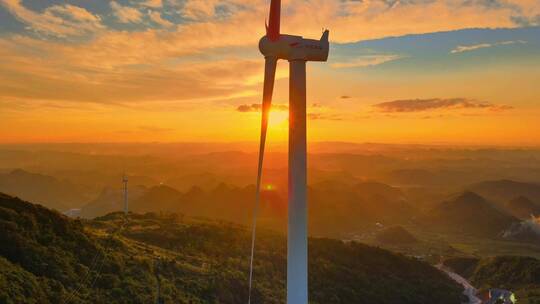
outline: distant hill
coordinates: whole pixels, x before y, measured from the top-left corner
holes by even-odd
[[[393,227],[386,228],[381,231],[377,233],[376,238],[378,242],[386,244],[393,244],[397,245],[402,244],[411,244],[419,241],[408,231],[404,228],[400,226],[395,226]]]
[[[247,281],[250,234],[248,229],[228,224],[177,219],[174,215],[131,214],[126,221],[120,212],[89,221],[72,220],[54,211],[0,194],[0,242],[11,246],[0,246],[0,302],[6,303],[154,303],[157,299],[158,281],[161,288],[161,302],[166,303],[244,303],[247,298]],[[348,243],[327,239],[310,239],[310,299],[315,303],[371,303],[392,304],[437,303],[446,304],[457,303],[462,289],[444,274],[426,263],[387,251],[352,242]],[[286,240],[282,235],[262,230],[258,238],[255,269],[253,303],[283,303],[286,271]]]
[[[477,180],[470,172],[466,173],[460,170],[451,170],[440,168],[436,170],[416,169],[399,169],[393,170],[385,174],[383,180],[392,184],[410,187],[410,186],[445,187],[451,186],[453,187],[466,185]]]
[[[523,219],[530,219],[531,215],[536,217],[540,216],[540,204],[535,203],[526,197],[522,196],[519,196],[507,202],[505,206],[506,210],[511,214],[518,218]]]
[[[161,185],[148,188],[138,187],[134,190],[131,186],[129,193],[129,207],[132,212],[173,212],[193,216],[203,217],[220,220],[225,220],[243,224],[251,224],[255,195],[255,186],[240,187],[221,184],[209,190],[204,190],[199,187],[195,186],[183,192],[167,185]],[[105,189],[99,197],[85,206],[82,213],[84,217],[90,218],[103,215],[109,212],[122,210],[123,200],[121,190]],[[263,190],[260,219],[264,224],[270,218],[279,217],[281,222],[286,219],[286,206],[284,198],[274,190]],[[276,223],[270,223],[274,228]]]
[[[540,302],[540,260],[531,257],[511,256],[499,256],[479,259],[477,258],[454,258],[446,260],[443,264],[469,280],[475,287],[484,289],[491,288],[500,288],[509,290],[515,292],[519,303],[536,303]]]
[[[519,197],[524,197],[536,203],[540,203],[540,184],[514,181],[510,180],[498,180],[494,181],[487,181],[471,185],[468,189],[494,202],[497,202],[502,204]]]
[[[513,223],[518,222],[518,219],[498,209],[492,204],[479,195],[473,192],[467,191],[453,199],[442,203],[430,210],[421,220],[422,223],[429,226],[434,229],[440,229],[460,233],[475,235],[495,237],[499,235]]]
[[[207,191],[195,186],[185,192],[181,192],[168,186],[163,185],[150,188],[146,193],[133,202],[133,210],[138,212],[161,211],[165,211],[185,214],[191,216],[204,217],[214,219],[231,221],[243,224],[248,224],[252,216],[255,193],[254,187],[241,187],[231,186],[221,183],[216,187]],[[273,196],[268,194],[271,191],[264,191],[263,196],[262,215],[264,216],[271,203],[268,199]]]
[[[342,183],[327,181],[328,182],[313,184],[308,189],[309,215],[311,233],[319,235],[338,235],[342,233],[364,228],[377,222],[388,223],[405,223],[417,212],[406,200],[399,189],[381,183],[367,182],[357,184],[350,186]]]
[[[397,201],[401,201],[405,200],[404,195],[400,189],[390,186],[386,184],[372,181],[368,182],[362,182],[355,185],[353,189],[356,193],[365,198],[374,197],[382,197],[388,200]]]
[[[171,210],[175,204],[180,198],[182,195],[182,193],[175,189],[169,186],[165,185],[160,185],[158,186],[150,187],[135,199],[130,201],[130,209],[136,212],[163,211],[167,210]]]
[[[308,186],[309,217],[310,233],[320,236],[339,236],[354,230],[377,222],[390,223],[404,223],[413,217],[417,211],[410,206],[400,189],[376,182],[367,182],[348,184],[335,181],[325,181]],[[129,196],[130,211],[138,212],[172,212],[193,216],[234,222],[247,225],[251,224],[253,213],[255,194],[255,187],[251,185],[242,187],[221,183],[209,190],[195,186],[186,191],[180,191],[168,185],[160,185],[141,190]],[[259,215],[259,223],[264,227],[286,232],[287,196],[280,188],[265,188],[262,192],[262,198]],[[105,191],[96,199],[83,208],[83,217],[93,217],[106,214],[108,212],[121,210],[121,192]]]
[[[391,222],[401,222],[410,219],[417,211],[410,205],[402,191],[398,188],[390,186],[386,184],[377,182],[362,182],[353,187],[354,192],[363,200],[365,209],[363,212],[368,213],[373,218],[372,221]]]
[[[210,190],[218,186],[222,182],[219,178],[213,174],[208,172],[204,172],[196,174],[191,174],[179,176],[176,176],[167,180],[166,184],[171,186],[181,191],[186,191],[195,186],[200,187],[205,190]]]
[[[84,218],[94,218],[109,213],[124,210],[124,198],[123,189],[117,188],[105,187],[101,192],[98,197],[89,202],[81,208],[80,216]],[[139,199],[141,195],[147,191],[147,188],[143,186],[130,186],[128,192],[128,204]]]
[[[66,181],[60,180],[54,177],[41,174],[32,173],[21,169],[17,169],[7,173],[0,174],[0,191],[27,200],[38,202],[43,205],[60,211],[65,211],[72,208],[77,208],[81,206],[88,200],[89,196],[86,190],[82,187]]]

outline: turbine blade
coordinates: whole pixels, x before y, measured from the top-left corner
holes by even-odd
[[[269,112],[271,108],[271,105],[273,92],[275,76],[277,64],[277,58],[271,57],[265,57],[265,66],[264,85],[263,90],[262,111],[261,132],[259,158],[259,171],[262,167],[262,156],[264,156],[264,151],[265,143]]]
[[[275,41],[279,39],[280,33],[280,20],[281,4],[281,0],[271,0],[269,18],[269,23],[267,29],[267,36],[271,41]]]
[[[329,30],[326,29],[323,33],[320,39],[321,42],[329,42]]]
[[[269,112],[271,108],[272,97],[275,77],[277,62],[277,58],[271,57],[265,57],[265,69],[263,93],[262,110],[261,132],[260,139],[256,186],[256,194],[253,218],[252,231],[252,238],[250,262],[249,285],[248,304],[250,304],[251,298],[254,253],[256,234],[256,226],[260,202],[261,192],[262,173],[264,156],[267,131],[269,115]]]

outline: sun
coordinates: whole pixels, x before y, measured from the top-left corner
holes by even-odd
[[[269,120],[268,122],[270,127],[286,126],[288,121],[289,115],[288,111],[278,110],[271,110],[269,114]]]

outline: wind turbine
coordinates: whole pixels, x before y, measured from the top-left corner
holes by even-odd
[[[128,178],[126,174],[124,173],[122,178],[123,186],[124,205],[124,211],[125,215],[127,215],[129,210],[128,207]]]
[[[256,232],[256,220],[259,206],[263,163],[266,137],[277,63],[279,59],[288,60],[290,65],[289,92],[289,135],[288,182],[288,233],[287,276],[287,304],[308,304],[308,270],[307,210],[306,195],[307,181],[306,112],[306,61],[326,61],[329,53],[329,31],[325,30],[320,40],[306,39],[300,36],[289,35],[280,33],[280,22],[281,0],[271,0],[269,19],[266,29],[266,35],[259,41],[259,50],[265,58],[265,65],[262,110],[262,117],[256,189],[256,202],[254,215],[249,282],[249,304],[251,300],[254,249]]]

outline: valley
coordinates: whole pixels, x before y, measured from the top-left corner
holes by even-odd
[[[28,282],[36,297],[47,297],[50,304],[68,300],[74,303],[88,303],[92,297],[100,302],[116,297],[133,299],[133,303],[155,301],[157,285],[166,304],[178,298],[187,303],[240,303],[245,295],[246,261],[255,190],[251,179],[256,155],[245,151],[223,151],[223,147],[167,146],[179,154],[161,153],[160,146],[142,145],[131,155],[123,145],[96,145],[90,154],[84,145],[53,146],[43,147],[12,147],[9,151],[0,149],[0,192],[6,193],[2,214],[5,242],[21,244],[3,252],[2,269],[12,292],[2,299],[15,299],[25,296],[20,292],[23,281]],[[341,153],[328,153],[322,144],[313,149],[308,189],[310,248],[310,298],[316,303],[352,303],[360,299],[370,299],[374,303],[411,303],[458,303],[464,285],[437,269],[437,265],[445,265],[444,270],[458,275],[478,288],[478,297],[485,298],[485,293],[493,288],[507,288],[517,295],[520,303],[537,303],[539,283],[529,278],[529,284],[512,284],[507,279],[489,280],[447,266],[457,259],[532,258],[523,262],[532,265],[540,258],[539,192],[540,150],[454,149],[436,147],[359,145],[343,146]],[[283,303],[284,291],[287,207],[286,166],[284,155],[276,151],[269,153],[259,216],[261,243],[257,243],[259,263],[255,270],[263,276],[256,286],[256,297],[260,303]],[[120,212],[124,207],[121,177],[125,173],[129,180],[128,192],[130,215],[126,220]],[[384,274],[394,268],[400,271],[392,275],[396,281],[386,281]],[[389,294],[381,287],[388,284],[401,286]],[[441,292],[433,293],[430,284],[442,284]],[[44,241],[56,240],[52,249],[43,248]],[[57,211],[47,211],[23,201],[39,204]],[[36,256],[62,261],[52,265]],[[94,264],[101,257],[102,270],[94,270]],[[421,270],[409,278],[410,267]],[[56,270],[51,274],[40,263]],[[75,248],[86,248],[84,252],[74,253]],[[496,169],[504,162],[505,170]],[[433,276],[431,283],[423,276]],[[498,277],[497,270],[488,275]]]

